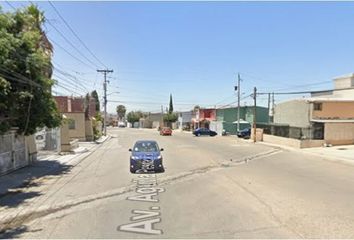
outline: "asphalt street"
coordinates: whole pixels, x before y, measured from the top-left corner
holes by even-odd
[[[110,128],[109,132],[113,137],[98,147],[87,157],[75,166],[59,174],[42,177],[25,188],[20,195],[14,194],[0,199],[1,213],[9,215],[0,220],[7,230],[1,237],[32,238],[354,238],[354,165],[326,160],[312,155],[244,141],[231,136],[223,137],[195,137],[188,133],[175,131],[173,136],[160,136],[156,130],[144,129]],[[135,141],[142,140],[156,140],[165,151],[162,152],[165,169],[165,173],[151,174],[130,174],[129,169],[129,150]]]

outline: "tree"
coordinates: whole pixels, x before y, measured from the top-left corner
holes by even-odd
[[[47,127],[51,128],[59,126],[61,122],[61,117],[57,109],[56,104],[51,92],[54,82],[51,78],[52,72],[52,67],[51,60],[53,48],[42,28],[44,21],[44,15],[35,5],[31,5],[21,10],[11,13],[5,13],[0,10],[0,106],[0,133],[4,133],[12,127],[16,127],[20,134],[30,135],[36,132],[37,128]]]
[[[116,110],[119,120],[121,120],[125,117],[126,109],[124,105],[118,105],[116,109]]]
[[[84,108],[85,112],[85,118],[86,120],[89,119],[90,115],[89,117],[90,108],[89,110],[90,106],[91,97],[89,93],[87,93],[85,97],[84,106],[85,110]]]
[[[165,122],[169,123],[176,122],[178,118],[178,115],[175,113],[173,113],[173,105],[172,94],[170,94],[170,98],[169,105],[168,113],[163,116],[164,123]]]
[[[96,106],[96,111],[99,112],[100,112],[100,103],[97,91],[95,90],[91,92],[91,98],[92,96],[95,100]]]
[[[173,113],[173,107],[172,94],[170,94],[170,99],[168,113],[171,114]]]
[[[173,123],[171,122],[176,122],[178,118],[178,115],[175,113],[168,113],[164,115],[163,118],[164,122]]]
[[[143,117],[143,113],[140,111],[132,111],[128,113],[127,116],[127,120],[128,122],[133,124],[134,122],[138,122],[141,117]]]

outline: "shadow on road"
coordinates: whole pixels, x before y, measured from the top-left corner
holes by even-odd
[[[22,233],[27,232],[28,228],[27,227],[22,225],[22,226],[9,230],[3,233],[0,233],[0,238],[5,239],[10,239],[19,238],[21,234],[24,234]]]
[[[66,174],[71,170],[72,166],[64,164],[54,160],[40,160],[29,166],[4,176],[0,176],[0,207],[6,207],[15,208],[27,200],[41,195],[41,193],[30,189],[33,188],[38,187],[44,184],[43,177],[48,178]]]

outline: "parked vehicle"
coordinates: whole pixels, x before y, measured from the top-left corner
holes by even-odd
[[[131,151],[130,162],[130,173],[155,172],[164,172],[163,162],[163,158],[160,152],[164,150],[163,148],[159,149],[157,142],[152,140],[144,140],[140,141],[137,141],[134,145],[133,149],[128,150]]]
[[[194,135],[197,136],[216,136],[217,134],[216,132],[206,128],[199,128],[194,131],[193,132]]]
[[[250,138],[251,132],[251,128],[246,128],[240,131],[238,131],[237,135],[239,138],[243,138],[247,139]]]
[[[172,131],[170,127],[163,127],[160,131],[160,135],[163,135],[161,136],[167,135],[171,136],[172,135]]]
[[[118,127],[121,128],[125,128],[126,126],[124,122],[118,122]]]

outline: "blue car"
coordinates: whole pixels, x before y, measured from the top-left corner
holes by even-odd
[[[238,131],[237,135],[239,138],[243,138],[247,139],[250,138],[251,132],[251,128],[246,128],[240,131]]]
[[[161,151],[163,151],[163,148],[159,149],[157,142],[152,140],[144,140],[140,141],[137,141],[134,145],[133,149],[128,150],[131,151],[130,162],[130,173],[136,173],[155,172],[164,172],[163,161],[162,154],[161,156]]]
[[[216,136],[217,134],[216,132],[206,128],[199,128],[194,131],[193,132],[194,135],[197,136]]]

